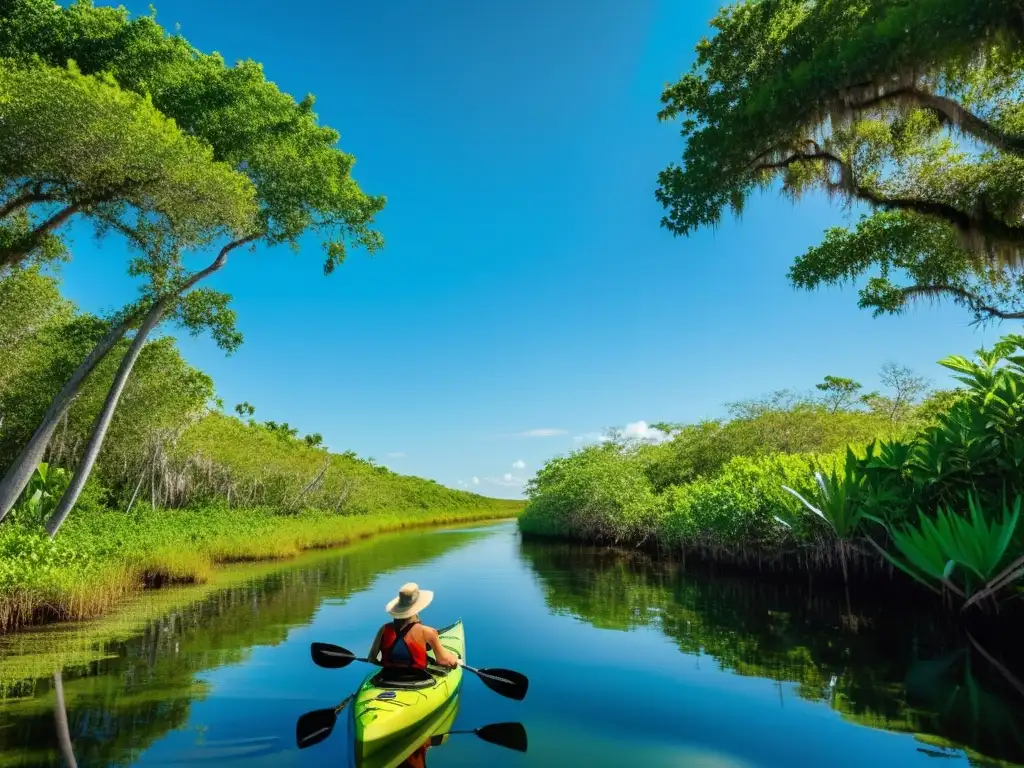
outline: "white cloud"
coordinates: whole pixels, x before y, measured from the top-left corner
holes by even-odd
[[[458,480],[457,483],[458,487],[464,488],[468,488],[468,484],[463,480]]]
[[[649,426],[644,420],[627,424],[623,431],[624,436],[629,439],[634,439],[646,442],[659,443],[669,439],[670,436],[660,431]]]
[[[397,452],[391,452],[387,454],[387,457],[392,458],[404,458],[407,453],[400,451]]]
[[[506,487],[518,487],[524,485],[525,480],[510,473],[505,473],[502,477],[498,478],[494,477],[488,477],[484,478],[485,483]]]
[[[621,431],[623,439],[657,444],[669,440],[672,436],[650,426],[644,420],[628,423]],[[573,437],[574,442],[583,444],[608,442],[610,439],[606,434],[597,432],[591,432]]]
[[[519,459],[512,464],[513,469],[525,469],[526,465],[525,460]]]
[[[473,485],[479,485],[481,481],[480,481],[479,477],[473,476],[471,482],[472,480]]]
[[[540,438],[557,436],[566,434],[566,430],[554,428],[538,428],[519,433],[517,435],[518,437],[533,438]]]

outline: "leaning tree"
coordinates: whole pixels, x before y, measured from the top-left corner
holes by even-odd
[[[383,207],[385,198],[366,195],[351,176],[354,158],[337,147],[338,132],[318,124],[310,95],[299,102],[267,81],[260,65],[250,61],[228,67],[220,56],[202,54],[180,37],[167,35],[151,16],[132,19],[123,11],[77,2],[65,9],[50,0],[12,0],[0,29],[0,56],[43,57],[53,63],[72,58],[84,72],[107,72],[122,89],[137,90],[185,131],[211,145],[214,157],[245,174],[255,187],[258,211],[250,227],[223,241],[212,262],[200,270],[188,269],[175,241],[158,232],[130,233],[145,255],[138,263],[148,279],[144,296],[111,331],[123,335],[137,325],[134,339],[121,363],[73,481],[46,528],[53,534],[69,512],[102,445],[103,435],[147,335],[167,316],[201,321],[208,303],[199,302],[190,315],[183,303],[200,281],[225,267],[230,252],[245,246],[287,244],[296,249],[303,234],[318,233],[324,246],[324,273],[331,273],[353,245],[375,252],[383,242],[373,226],[374,217]],[[43,425],[0,483],[0,514],[12,505],[44,453],[52,430]],[[67,407],[65,391],[54,404],[54,412]]]

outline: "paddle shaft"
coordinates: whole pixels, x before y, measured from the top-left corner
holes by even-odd
[[[473,673],[492,690],[509,698],[520,700],[525,697],[528,685],[527,678],[516,671],[498,668],[481,670],[467,665],[460,660],[457,665]],[[385,666],[379,660],[357,656],[350,651],[339,646],[318,642],[312,644],[311,651],[315,664],[330,668],[340,668],[356,661],[372,664],[376,666]]]
[[[339,714],[350,701],[356,696],[356,691],[345,698],[335,709],[335,713]]]
[[[483,678],[484,677],[508,684],[514,684],[513,682],[501,677],[487,673],[464,664],[460,662],[459,665]]]

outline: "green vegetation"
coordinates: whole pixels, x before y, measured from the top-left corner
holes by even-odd
[[[950,298],[982,321],[1024,318],[1020,168],[1024,150],[1022,83],[1024,37],[1016,4],[998,0],[977,7],[954,0],[907,4],[898,0],[748,0],[722,8],[712,22],[716,34],[699,42],[691,71],[663,90],[661,120],[679,120],[685,144],[680,161],[661,172],[656,196],[666,211],[661,225],[677,236],[719,224],[728,208],[740,216],[752,192],[775,185],[793,199],[816,190],[869,209],[853,229],[835,228],[792,265],[792,285],[808,289],[866,278],[859,303],[877,313],[902,313],[918,298]],[[892,566],[963,608],[991,607],[1018,594],[1024,571],[1024,528],[1019,525],[1024,480],[1024,336],[1010,335],[973,361],[954,356],[942,361],[963,386],[922,397],[927,385],[907,370],[890,364],[881,374],[888,393],[861,393],[862,385],[848,378],[827,375],[814,398],[781,395],[732,407],[729,420],[690,425],[659,424],[666,440],[650,445],[612,439],[549,462],[528,485],[529,505],[519,524],[525,532],[696,553],[713,561],[839,571],[848,587],[850,571]]]
[[[963,608],[1013,596],[1024,573],[1024,528],[1018,525],[1024,485],[1024,336],[1008,336],[974,361],[952,356],[941,363],[956,374],[963,388],[916,400],[922,381],[907,371],[889,365],[883,376],[893,387],[889,395],[865,394],[858,406],[847,405],[850,385],[828,376],[820,400],[775,397],[753,406],[733,407],[733,420],[677,428],[664,424],[667,440],[653,445],[613,439],[549,462],[528,485],[529,503],[519,525],[526,532],[695,553],[712,559],[785,568],[839,569],[846,581],[850,564],[873,569],[887,561],[935,591],[950,590]],[[833,399],[838,388],[845,394],[843,403]]]
[[[110,318],[92,340],[90,352],[75,366],[0,480],[0,520],[12,509],[88,377],[106,360],[121,360],[74,467],[71,480],[45,526],[53,537],[75,505],[95,465],[126,386],[150,334],[169,319],[193,333],[209,331],[217,344],[230,353],[241,343],[227,294],[196,286],[228,265],[228,256],[239,247],[298,245],[301,236],[316,233],[324,244],[323,273],[331,274],[353,247],[374,254],[384,243],[373,225],[386,200],[366,194],[351,176],[355,158],[338,148],[339,132],[318,123],[311,95],[299,102],[265,79],[261,66],[248,60],[228,68],[220,56],[203,54],[178,35],[169,35],[150,17],[131,19],[125,9],[103,8],[83,0],[64,7],[50,0],[18,0],[5,4],[0,19],[0,58],[12,83],[3,100],[4,122],[19,150],[11,154],[3,170],[0,220],[7,250],[0,249],[0,266],[15,267],[67,254],[59,230],[79,213],[93,220],[102,236],[115,231],[136,251],[126,268],[141,281],[141,298]],[[210,251],[208,265],[197,270],[187,265],[186,253]],[[118,342],[134,330],[134,338],[126,348]]]
[[[85,618],[101,614],[144,586],[207,580],[216,563],[292,556],[307,548],[339,545],[376,532],[418,525],[515,515],[521,505],[448,489],[432,481],[398,475],[352,453],[331,454],[316,435],[301,436],[290,426],[242,420],[219,411],[211,379],[182,360],[172,338],[164,336],[145,343],[111,424],[97,466],[59,537],[51,538],[43,530],[71,480],[68,468],[80,457],[116,369],[115,355],[99,363],[62,419],[49,448],[49,462],[38,466],[16,505],[0,527],[0,631],[41,620]],[[102,319],[80,312],[60,295],[58,277],[38,265],[8,268],[0,277],[0,404],[0,466],[7,466],[27,440],[68,375],[106,326]],[[250,417],[255,410],[248,404],[241,411]]]
[[[909,3],[898,0],[837,0],[809,3],[804,0],[750,0],[723,8],[712,22],[716,35],[699,43],[693,69],[663,92],[662,120],[679,119],[686,144],[680,163],[662,171],[656,196],[667,210],[662,225],[679,235],[719,223],[729,208],[739,215],[752,192],[779,182],[784,194],[796,198],[814,189],[870,209],[856,227],[829,229],[823,242],[798,259],[789,274],[794,285],[807,289],[865,278],[859,303],[879,313],[901,313],[916,299],[949,298],[980,319],[1024,318],[1024,278],[1018,270],[1024,242],[1021,208],[1020,170],[1024,152],[1020,87],[1024,44],[1018,5],[1010,0],[993,0],[980,4],[949,0]]]

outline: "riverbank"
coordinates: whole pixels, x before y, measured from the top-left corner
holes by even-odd
[[[994,611],[1000,602],[1016,609],[1024,570],[1024,471],[1024,434],[1020,415],[1024,408],[1024,336],[1007,336],[990,351],[979,350],[974,361],[954,355],[940,361],[965,387],[935,393],[921,401],[907,399],[905,381],[893,397],[869,396],[866,405],[769,399],[733,409],[733,420],[682,426],[664,424],[660,440],[645,443],[615,437],[548,462],[528,485],[528,504],[518,523],[525,534],[643,549],[754,575],[777,571],[847,586],[856,580],[895,579],[924,586],[952,610]],[[852,426],[859,425],[868,436],[850,440]],[[871,438],[872,423],[880,430]]]
[[[176,584],[201,584],[207,582],[219,565],[291,558],[307,550],[337,547],[382,533],[424,526],[513,518],[521,511],[522,503],[493,500],[477,507],[442,510],[407,510],[348,516],[312,511],[286,516],[267,509],[241,509],[213,508],[155,511],[145,507],[129,514],[106,510],[73,515],[55,540],[17,525],[0,525],[0,635],[30,625],[101,617],[140,591]]]

